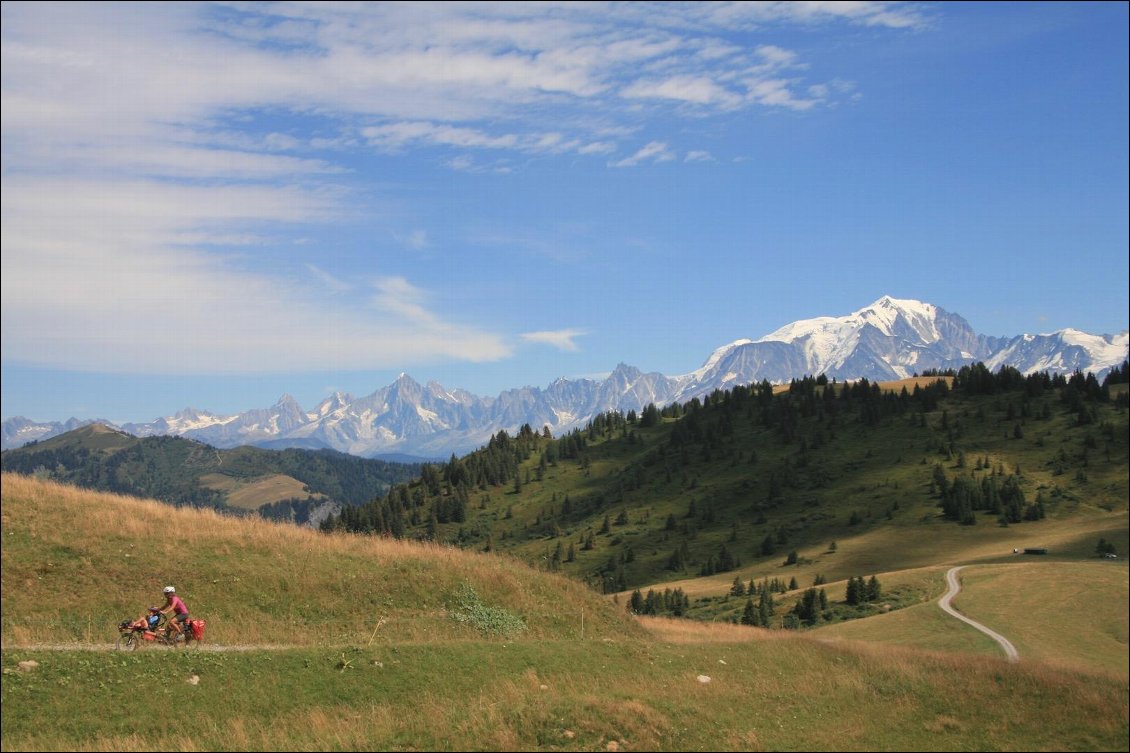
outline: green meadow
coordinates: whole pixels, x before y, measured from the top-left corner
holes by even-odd
[[[1068,561],[986,563],[967,568],[958,607],[1004,631],[1021,647],[1022,661],[1010,665],[973,631],[928,603],[814,630],[784,631],[683,619],[633,618],[619,602],[560,575],[536,570],[513,558],[440,546],[310,530],[102,494],[5,474],[2,481],[2,749],[7,750],[119,750],[154,747],[203,750],[1118,750],[1127,748],[1126,569],[1122,562]],[[142,610],[169,581],[208,624],[205,645],[176,650],[147,645],[131,654],[110,650],[117,621]],[[920,589],[928,600],[943,592],[944,563],[883,575],[885,584]],[[1026,630],[1021,612],[1045,601],[1052,608],[1039,628]],[[1069,636],[1084,631],[1110,637],[1070,646]],[[1112,599],[1110,610],[1093,608],[1092,596]],[[1019,590],[1030,594],[1014,603],[1007,596]],[[170,554],[191,551],[188,565]],[[855,635],[837,631],[874,626]]]

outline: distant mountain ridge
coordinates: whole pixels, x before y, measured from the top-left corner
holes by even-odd
[[[345,506],[358,506],[398,483],[404,483],[420,474],[420,466],[352,456],[323,448],[272,450],[247,446],[223,449],[179,436],[138,437],[130,433],[95,423],[0,454],[0,467],[5,472],[42,475],[53,480],[92,489],[156,499],[173,504],[259,512],[262,516],[316,525]]]
[[[994,371],[1007,364],[1026,374],[1041,371],[1056,373],[1091,372],[1099,378],[1128,358],[1128,335],[1092,335],[1069,328],[1055,333],[1001,338],[977,334],[962,317],[928,303],[887,296],[849,315],[798,320],[758,339],[741,339],[716,349],[699,369],[678,377],[645,372],[621,362],[604,380],[559,378],[544,389],[528,387],[507,390],[492,399],[430,382],[423,386],[404,373],[392,384],[362,398],[336,392],[307,412],[291,396],[283,395],[272,407],[226,416],[190,409],[148,423],[123,425],[119,428],[136,436],[181,435],[223,448],[241,446],[328,448],[364,457],[395,453],[438,459],[477,448],[499,430],[513,431],[524,424],[558,433],[582,426],[600,412],[640,410],[651,402],[660,405],[685,401],[736,385],[764,381],[780,383],[808,375],[824,375],[841,380],[894,380],[932,369],[956,368],[980,361]],[[53,436],[90,422],[37,423],[19,416],[3,422],[4,449]]]

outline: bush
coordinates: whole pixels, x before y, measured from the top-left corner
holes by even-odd
[[[504,609],[485,605],[471,586],[464,582],[456,590],[452,598],[454,604],[450,609],[452,618],[457,622],[470,625],[485,634],[506,637],[528,629],[522,618]]]

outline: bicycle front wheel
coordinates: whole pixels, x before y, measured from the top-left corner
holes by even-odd
[[[136,649],[138,640],[136,635],[133,631],[120,634],[115,646],[117,650],[132,651]]]

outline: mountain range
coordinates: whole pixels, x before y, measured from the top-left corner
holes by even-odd
[[[994,371],[1007,364],[1026,374],[1041,371],[1055,373],[1092,372],[1100,379],[1128,358],[1128,334],[1092,335],[1071,328],[1048,334],[1001,338],[977,334],[963,317],[928,303],[886,296],[866,307],[842,317],[820,317],[794,322],[756,340],[741,339],[716,349],[699,369],[680,376],[646,373],[621,362],[605,380],[559,378],[544,389],[528,387],[507,390],[494,397],[483,397],[432,382],[422,386],[405,373],[393,383],[361,398],[337,392],[307,412],[288,394],[270,407],[225,416],[190,408],[148,423],[129,423],[116,427],[136,436],[181,435],[221,448],[250,445],[268,448],[329,448],[364,457],[444,458],[476,449],[498,430],[513,431],[524,424],[558,434],[584,425],[595,415],[609,410],[638,411],[650,403],[660,406],[707,395],[719,389],[766,380],[774,384],[819,373],[840,380],[895,380],[933,369],[955,369],[980,361]],[[111,423],[104,421],[35,422],[21,416],[3,421],[3,449],[61,434],[87,423]]]

